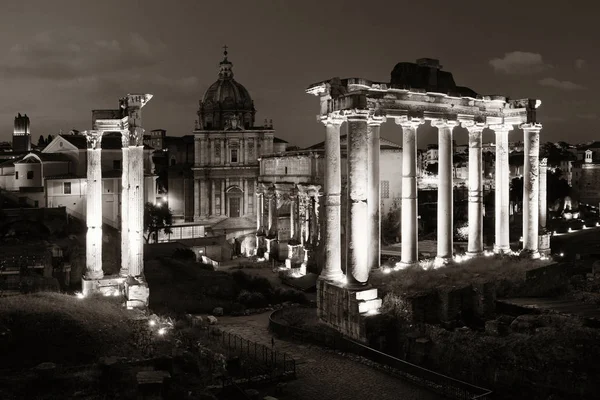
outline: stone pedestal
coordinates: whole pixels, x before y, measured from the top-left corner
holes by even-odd
[[[285,264],[288,269],[297,267],[303,263],[305,254],[304,253],[304,249],[302,245],[298,244],[288,244],[288,256],[286,260],[285,259]]]
[[[266,237],[264,238],[266,246],[265,250],[264,257],[267,260],[277,260],[278,254],[278,242],[276,238],[268,238]]]
[[[124,292],[124,283],[126,278],[118,275],[107,275],[100,279],[92,279],[82,278],[82,294],[86,297],[94,294],[98,294],[106,296],[121,296]]]
[[[539,239],[538,251],[541,256],[549,257],[551,254],[550,242],[551,236],[550,232],[541,232],[538,237]]]
[[[349,289],[343,285],[327,281],[319,277],[317,281],[317,312],[320,319],[324,322],[344,335],[361,342],[367,343],[366,320],[370,315],[377,314],[382,304],[382,300],[378,298],[377,289],[367,287],[355,290]]]
[[[124,292],[127,300],[126,303],[127,309],[135,309],[133,308],[143,309],[147,308],[148,304],[149,294],[149,290],[148,285],[143,276],[136,276],[138,277],[129,276],[124,283]]]

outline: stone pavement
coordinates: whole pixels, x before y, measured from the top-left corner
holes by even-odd
[[[424,400],[443,399],[441,396],[397,378],[318,346],[301,344],[276,338],[274,349],[280,352],[285,352],[296,360],[297,379],[288,383],[285,390],[285,395],[279,396],[283,399],[298,400],[313,399],[326,400],[365,399],[390,400],[394,399],[411,400]],[[265,345],[271,346],[272,335],[268,330],[269,313],[239,317],[219,317],[219,328]]]

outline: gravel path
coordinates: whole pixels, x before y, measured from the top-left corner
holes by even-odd
[[[365,365],[334,353],[318,346],[306,345],[279,339],[275,339],[275,350],[287,353],[297,361],[297,380],[288,382],[283,399],[298,400],[318,399],[323,400],[367,399],[388,400],[425,400],[442,399],[441,396]],[[219,317],[219,324],[220,328],[256,342],[271,346],[272,335],[268,330],[268,324],[269,312],[257,315],[238,317]]]

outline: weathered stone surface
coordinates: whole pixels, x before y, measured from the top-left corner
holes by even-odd
[[[216,317],[211,315],[207,316],[206,318],[209,325],[213,325],[217,324],[218,321]]]

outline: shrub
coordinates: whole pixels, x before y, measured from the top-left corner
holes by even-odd
[[[273,288],[270,282],[266,278],[262,277],[252,276],[240,270],[237,270],[231,274],[235,282],[238,286],[240,290],[246,290],[252,292],[259,292],[265,295],[272,292]]]
[[[250,308],[259,308],[267,306],[267,301],[265,297],[262,293],[256,292],[250,292],[243,289],[238,296],[237,299],[238,302]]]
[[[293,303],[304,304],[309,303],[304,293],[291,289],[282,289],[278,288],[273,294],[272,299],[272,303],[280,303],[288,301]]]
[[[172,253],[172,258],[176,259],[185,260],[195,260],[196,258],[195,254],[193,250],[189,248],[178,248]]]

